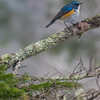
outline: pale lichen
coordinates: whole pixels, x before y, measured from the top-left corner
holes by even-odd
[[[6,55],[2,55],[1,60],[2,58],[2,63],[9,63],[10,59],[11,59],[11,55],[9,54],[4,54]]]
[[[46,50],[50,48],[55,46],[60,43],[67,40],[67,39],[72,37],[74,33],[74,31],[72,35],[72,33],[67,27],[65,30],[60,32],[56,34],[54,34],[47,38],[48,39],[41,40],[37,42],[30,45],[23,49],[20,49],[20,50],[16,52],[14,56],[12,54],[10,55],[11,54],[6,54],[1,57],[0,59],[0,63],[5,63],[9,65],[13,65],[12,66],[16,64],[18,61],[22,61],[41,52]],[[78,33],[81,34],[83,34],[83,32],[88,31],[88,30],[96,28],[100,26],[100,15],[96,15],[95,17],[89,18],[86,19],[79,23],[82,24],[83,22],[87,24],[83,24],[86,25],[84,29],[83,27],[83,30],[79,30],[78,27],[74,27],[74,25],[70,27],[68,27],[72,30],[74,28],[78,29],[77,30],[76,32],[77,34],[75,35],[78,35]]]

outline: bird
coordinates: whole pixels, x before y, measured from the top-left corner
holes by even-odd
[[[84,4],[82,3],[81,3],[78,1],[74,1],[70,3],[61,8],[61,9],[58,13],[51,21],[46,27],[47,28],[53,24],[58,20],[62,21],[68,29],[67,23],[71,23],[72,24],[78,19],[80,12],[80,5]]]

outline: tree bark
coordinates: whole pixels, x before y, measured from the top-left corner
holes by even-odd
[[[88,18],[82,21],[72,25],[71,28],[70,26],[68,30],[67,28],[60,32],[56,34],[54,34],[47,38],[43,40],[41,40],[35,43],[30,44],[30,45],[23,49],[21,49],[15,53],[11,54],[5,54],[1,56],[0,60],[0,64],[6,64],[10,66],[14,66],[13,67],[17,65],[17,63],[22,61],[30,57],[42,52],[43,51],[45,51],[52,47],[54,47],[62,42],[63,42],[70,38],[74,36],[80,36],[87,31],[92,29],[100,27],[100,15],[97,15],[91,18]]]

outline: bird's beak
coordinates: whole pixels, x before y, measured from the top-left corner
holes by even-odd
[[[84,3],[79,3],[79,5],[82,5]]]

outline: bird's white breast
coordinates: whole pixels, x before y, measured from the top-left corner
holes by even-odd
[[[75,8],[75,10],[74,14],[73,14],[65,19],[64,18],[64,22],[71,23],[75,22],[78,18],[80,13],[80,4],[77,10]]]
[[[76,11],[77,14],[81,13],[80,12],[80,4],[78,8]]]

